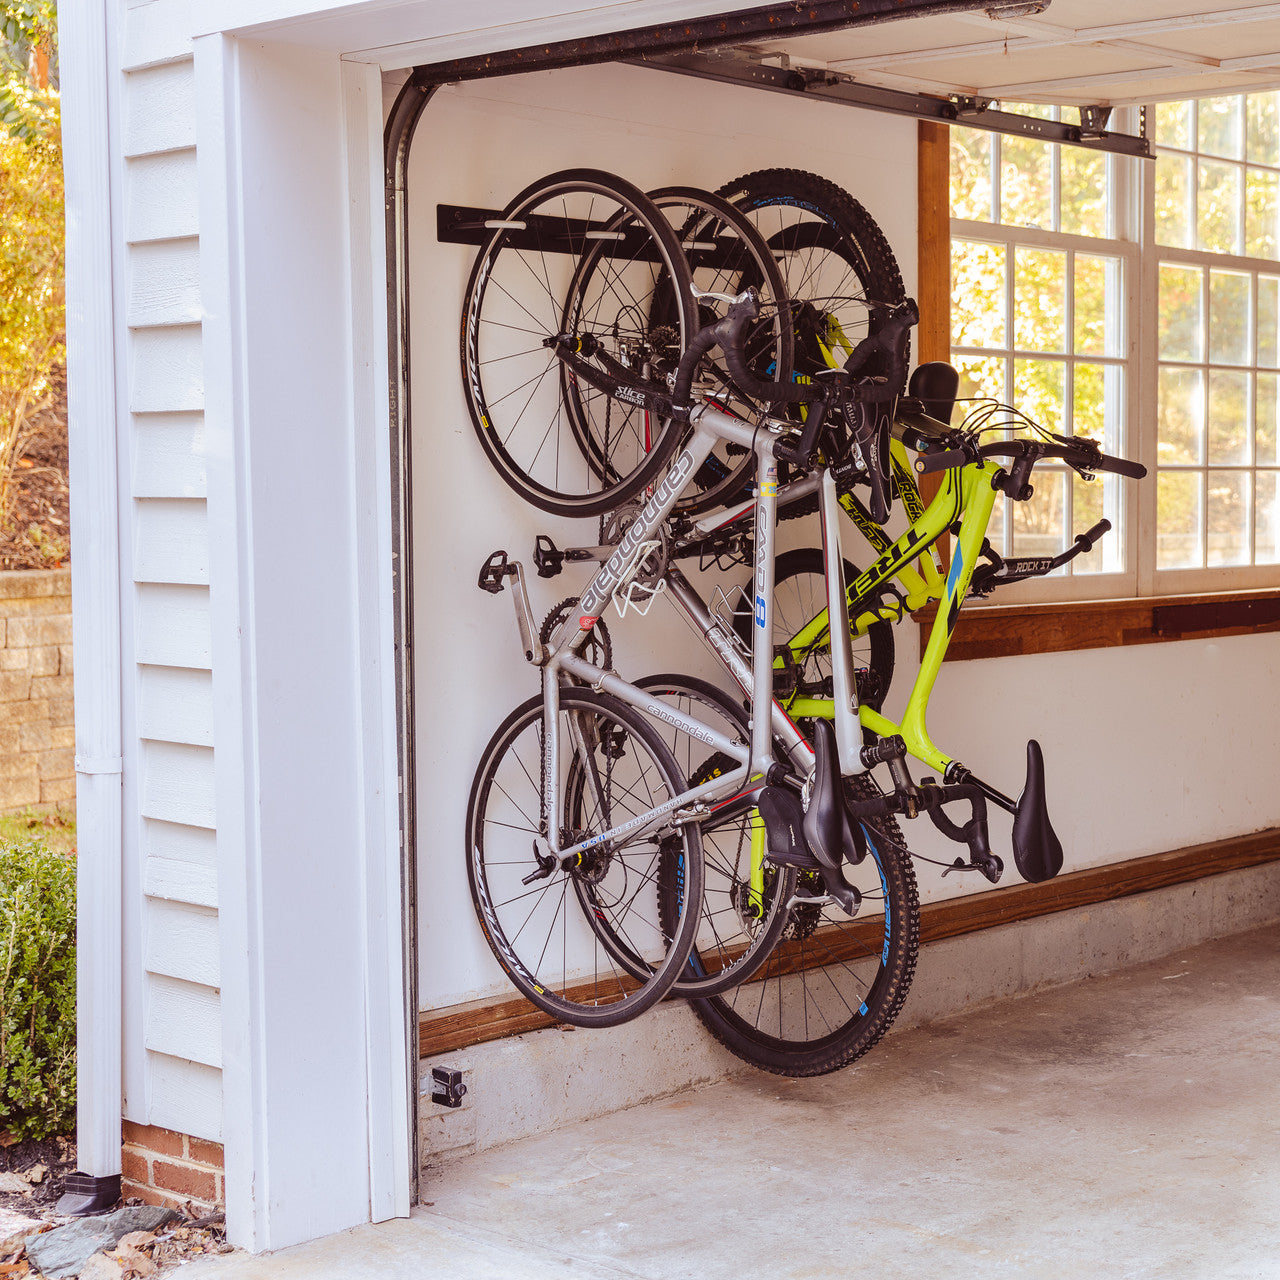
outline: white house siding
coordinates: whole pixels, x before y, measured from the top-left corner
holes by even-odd
[[[118,124],[124,238],[117,292],[128,325],[128,551],[132,583],[125,590],[125,616],[132,612],[132,655],[126,651],[127,796],[135,813],[126,812],[126,926],[133,943],[126,953],[126,1117],[217,1141],[222,1135],[220,977],[215,850],[213,719],[205,465],[194,82],[186,5],[161,1],[119,7],[120,106]]]

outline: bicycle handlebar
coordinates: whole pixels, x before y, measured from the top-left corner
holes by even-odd
[[[1147,474],[1147,468],[1142,464],[1123,458],[1104,454],[1094,446],[1086,446],[1080,442],[1070,445],[1031,440],[1015,440],[992,443],[975,448],[958,447],[920,456],[915,463],[917,472],[922,475],[963,466],[979,458],[1004,457],[1033,462],[1052,457],[1061,458],[1075,469],[1093,472],[1109,472],[1135,479],[1143,479]]]

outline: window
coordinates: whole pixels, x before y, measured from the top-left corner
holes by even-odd
[[[993,397],[1019,409],[1053,432],[1088,435],[1103,442],[1106,452],[1125,453],[1130,435],[1129,294],[1137,277],[1136,245],[1128,238],[1128,160],[1037,140],[953,127],[951,157],[952,248],[952,359],[961,375],[960,397]],[[1124,490],[1117,476],[1085,482],[1067,468],[1037,466],[1031,502],[999,501],[988,536],[1003,556],[1053,555],[1071,546],[1074,537],[1106,516],[1115,528],[1093,553],[1072,562],[1052,578],[1017,589],[1022,598],[1126,593],[1137,586],[1126,552]],[[1049,116],[1056,109],[1023,107],[1022,112]],[[975,406],[960,403],[956,417]]]
[[[1271,92],[1162,104],[1155,109],[1156,141],[1154,228],[1158,251],[1157,511],[1154,556],[1158,577],[1202,587],[1255,584],[1279,560],[1278,533],[1277,371],[1280,365],[1276,326],[1280,284],[1280,94]]]
[[[1087,434],[1149,466],[1149,478],[1135,486],[1108,476],[1088,485],[1069,472],[1036,468],[1034,500],[997,509],[991,541],[1005,555],[1053,554],[1104,515],[1114,531],[1058,575],[1001,594],[1005,600],[1061,599],[1234,590],[1280,584],[1280,91],[1162,104],[1148,110],[1157,150],[1156,163],[954,126],[951,131],[952,349],[963,395],[991,395],[1018,407],[1052,430]],[[1057,108],[1019,106],[1020,113],[1057,117]]]

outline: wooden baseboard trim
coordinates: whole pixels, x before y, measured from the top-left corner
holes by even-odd
[[[1159,889],[1274,861],[1280,861],[1280,827],[1108,865],[1067,873],[1041,884],[1020,884],[927,905],[922,908],[921,941],[927,943]],[[554,1020],[521,997],[482,1001],[421,1014],[419,1025],[420,1056],[427,1057],[554,1025]]]

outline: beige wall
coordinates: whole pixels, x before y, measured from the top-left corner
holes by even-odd
[[[0,813],[35,805],[74,804],[75,795],[72,660],[71,578],[69,569],[0,572]]]

